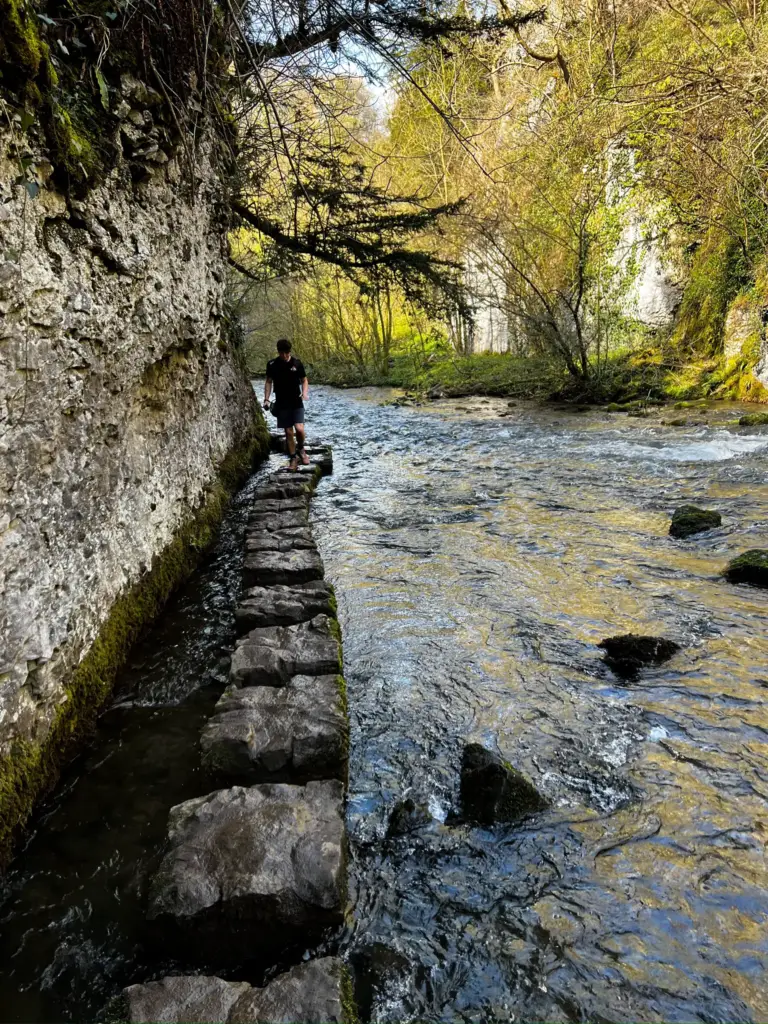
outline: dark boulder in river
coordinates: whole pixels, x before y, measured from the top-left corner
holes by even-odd
[[[393,837],[407,834],[432,821],[432,816],[426,803],[414,801],[410,796],[397,802],[389,816],[387,832],[387,837]]]
[[[462,760],[460,793],[462,810],[465,818],[485,824],[504,821],[510,821],[546,808],[547,802],[530,782],[524,776],[495,753],[476,743],[465,745]]]
[[[729,581],[735,583],[747,583],[766,588],[768,587],[768,550],[752,549],[733,559],[724,570],[724,574]]]
[[[605,663],[620,677],[630,679],[635,677],[643,667],[650,665],[658,665],[668,660],[680,649],[680,645],[666,638],[629,634],[605,638],[598,646],[606,652]]]
[[[680,539],[702,532],[719,527],[722,522],[722,517],[719,512],[711,510],[705,510],[693,505],[684,505],[674,511],[669,531],[670,536]]]
[[[214,976],[170,976],[146,984],[129,986],[123,993],[129,1024],[154,1024],[161,1021],[170,1024],[204,1024],[215,1022],[222,1024],[251,1024],[255,1022],[300,1022],[304,1024],[352,1024],[356,1014],[348,995],[350,984],[344,964],[336,958],[326,957],[302,964],[277,977],[264,988],[253,988],[246,982],[229,982]]]

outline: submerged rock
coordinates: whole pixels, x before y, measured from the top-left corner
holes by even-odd
[[[768,550],[758,549],[752,549],[733,559],[724,570],[724,574],[729,581],[735,583],[747,583],[761,587],[768,587]]]
[[[286,687],[250,687],[227,691],[217,703],[214,714],[205,727],[201,737],[204,764],[209,770],[234,782],[249,784],[277,778],[283,781],[334,778],[344,781],[347,777],[348,733],[343,683],[339,676],[295,676]]]
[[[311,621],[289,626],[274,626],[254,629],[239,640],[231,659],[230,682],[237,686],[284,686],[295,675],[335,675],[341,671],[337,622],[325,615],[317,615]]]
[[[721,526],[723,518],[719,512],[712,510],[705,510],[693,505],[683,505],[674,511],[669,530],[670,536],[680,539]]]
[[[148,918],[154,922],[155,935],[164,941],[167,933],[191,960],[230,965],[297,942],[304,948],[317,940],[325,929],[342,922],[345,889],[343,787],[340,781],[321,781],[302,786],[275,784],[221,790],[177,805],[170,811],[167,850],[151,885]]]
[[[254,587],[247,590],[235,612],[237,626],[240,633],[258,627],[298,624],[321,614],[329,616],[335,614],[335,603],[331,586],[322,579],[292,586],[278,585],[270,587]]]
[[[431,822],[432,816],[426,802],[417,802],[408,797],[397,802],[389,816],[387,832],[387,837],[393,837],[407,834]]]
[[[465,745],[462,759],[460,792],[462,811],[467,818],[486,824],[501,821],[510,821],[546,808],[547,802],[525,776],[506,762],[497,754],[476,743]]]
[[[248,587],[281,584],[301,583],[322,579],[324,575],[324,567],[320,556],[316,549],[308,548],[283,551],[246,551],[243,569],[243,586]]]
[[[326,957],[304,963],[277,977],[264,988],[252,988],[247,982],[229,982],[212,976],[171,976],[145,984],[130,986],[123,991],[129,1024],[152,1024],[159,1022],[170,1024],[251,1024],[256,1021],[265,1024],[326,1024],[351,1024],[355,1017],[355,1011],[350,999],[351,985],[345,965],[338,958]]]
[[[598,646],[606,651],[605,662],[616,674],[624,678],[634,678],[643,667],[655,664],[660,664],[670,659],[680,648],[680,644],[665,638],[630,634],[605,638]]]

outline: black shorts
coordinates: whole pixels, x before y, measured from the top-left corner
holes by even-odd
[[[289,428],[297,424],[304,424],[305,411],[303,406],[300,407],[289,409],[276,409],[277,426],[282,429]]]

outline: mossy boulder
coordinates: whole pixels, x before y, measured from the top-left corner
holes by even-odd
[[[768,589],[768,550],[758,549],[752,549],[732,559],[724,571],[724,575],[731,583],[747,583]]]
[[[680,649],[680,645],[666,638],[629,634],[605,638],[598,646],[606,652],[605,663],[620,677],[630,679],[635,677],[644,666],[661,664],[667,661]]]
[[[476,742],[465,745],[462,759],[460,793],[462,811],[466,818],[485,824],[515,820],[523,816],[545,809],[549,804],[526,777],[496,754]]]
[[[705,510],[693,505],[685,505],[676,509],[673,515],[669,530],[670,536],[680,539],[721,526],[723,518],[719,512],[712,510]]]
[[[739,425],[744,426],[749,426],[768,425],[768,412],[761,412],[742,415],[739,419]]]

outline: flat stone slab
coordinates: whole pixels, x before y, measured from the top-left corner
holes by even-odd
[[[296,584],[322,579],[324,575],[324,567],[320,556],[316,549],[295,549],[286,551],[247,551],[243,565],[243,586],[248,587],[278,584]]]
[[[308,506],[308,495],[300,495],[296,497],[281,499],[266,498],[262,499],[257,496],[251,503],[252,510],[256,515],[266,513],[281,513],[306,509]]]
[[[264,513],[252,516],[247,525],[246,532],[253,530],[279,532],[287,529],[306,528],[309,524],[308,510],[306,508],[296,509],[278,513]]]
[[[261,500],[268,499],[276,499],[283,500],[303,495],[308,495],[312,493],[314,480],[287,473],[272,478],[272,482],[259,490],[258,496]]]
[[[212,976],[171,976],[147,984],[130,986],[123,991],[130,1024],[209,1024],[216,1021],[220,1024],[298,1024],[351,1024],[354,1008],[345,1006],[345,989],[349,985],[345,966],[338,958],[326,957],[304,963],[277,977],[264,988],[252,988],[247,982],[228,982]]]
[[[325,615],[318,615],[309,621],[294,625],[255,628],[238,641],[231,660],[229,681],[236,686],[285,686],[294,675],[335,675],[341,671],[338,641],[331,631],[331,619]]]
[[[235,612],[236,623],[240,633],[259,627],[298,624],[321,614],[330,616],[334,614],[333,592],[329,584],[322,579],[292,586],[278,585],[270,587],[252,587],[245,592]]]
[[[169,935],[174,945],[195,961],[232,965],[299,942],[305,949],[328,928],[340,924],[343,919],[345,882],[343,783],[334,780],[310,782],[305,786],[269,784],[220,790],[171,808],[166,852],[151,885],[148,914],[157,937]]]
[[[280,532],[276,532],[252,530],[246,534],[245,543],[245,552],[274,551],[279,551],[283,552],[293,550],[302,549],[306,550],[315,549],[315,543],[311,529],[307,527]]]
[[[333,676],[296,676],[283,688],[268,686],[227,690],[217,703],[214,714],[203,730],[201,741],[203,764],[208,770],[229,781],[247,785],[267,781],[304,781],[312,779],[335,778],[346,781],[349,736],[343,678]]]

